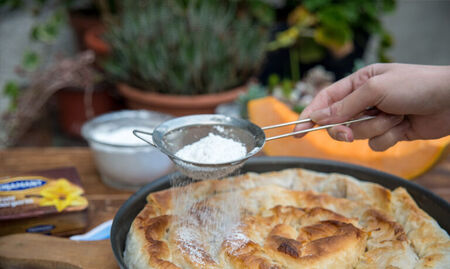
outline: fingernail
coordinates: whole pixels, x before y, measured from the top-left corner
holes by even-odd
[[[353,142],[354,138],[353,140],[353,136],[352,138],[347,132],[345,135],[345,141],[348,142]]]
[[[352,142],[353,140],[350,136],[350,135],[344,132],[338,132],[336,135],[336,139],[339,141],[348,142]]]
[[[339,141],[347,141],[347,137],[346,133],[342,132],[338,132],[336,135],[336,139]]]
[[[315,111],[310,114],[310,119],[311,117],[312,121],[316,122],[316,123],[321,121],[331,116],[331,111],[329,107],[327,107],[327,108]]]

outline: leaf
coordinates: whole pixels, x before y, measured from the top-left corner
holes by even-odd
[[[281,87],[283,94],[283,95],[285,98],[289,98],[291,93],[293,89],[293,82],[291,80],[287,79],[283,79],[281,83]]]
[[[333,0],[305,0],[301,2],[309,11],[313,12],[321,8],[328,6],[332,1]]]
[[[359,4],[351,2],[347,3],[341,7],[340,6],[340,11],[343,16],[348,22],[352,24],[357,23],[357,22],[360,17],[360,11]]]
[[[272,89],[274,88],[278,85],[280,81],[280,77],[276,74],[271,74],[268,79],[268,86],[270,91],[274,90]]]
[[[23,5],[23,1],[21,0],[0,0],[0,7],[6,6],[6,9],[9,10],[14,10],[19,8]]]
[[[289,25],[295,25],[298,27],[305,27],[313,25],[316,21],[316,19],[314,15],[309,12],[303,6],[299,6],[293,10],[289,15],[288,17],[288,21]]]
[[[396,6],[396,1],[394,0],[382,0],[382,7],[383,11],[387,12],[391,12],[395,10]]]
[[[10,80],[6,82],[3,88],[3,90],[4,94],[10,98],[10,102],[9,109],[11,111],[15,110],[17,107],[17,101],[19,96],[20,90],[20,89],[16,81],[12,81]]]
[[[13,99],[18,97],[19,95],[19,90],[20,90],[18,85],[16,81],[14,81],[10,80],[6,82],[3,89],[4,94],[8,96]]]
[[[268,49],[271,50],[275,50],[281,48],[291,47],[294,43],[295,44],[299,36],[299,32],[297,28],[294,26],[286,30],[277,34],[276,40],[269,43],[268,45]]]
[[[329,25],[317,28],[314,34],[314,40],[318,43],[326,47],[336,49],[344,46],[348,42],[352,40],[352,32],[349,26],[345,24],[336,24],[332,25]]]
[[[379,62],[392,62],[393,60],[391,57],[386,54],[386,51],[391,47],[393,43],[393,39],[389,32],[385,31],[384,31],[381,33],[380,40],[381,38],[377,53],[379,60]]]
[[[381,34],[380,46],[384,48],[390,48],[393,44],[393,39],[392,35],[388,32],[387,31],[383,31]]]
[[[309,38],[300,40],[299,49],[299,59],[301,63],[307,63],[305,64],[317,62],[324,58],[325,57],[325,53],[324,48],[317,44],[314,40]]]
[[[40,61],[39,56],[35,51],[27,50],[24,54],[22,60],[22,67],[27,71],[34,71],[37,67]]]
[[[362,1],[361,6],[362,10],[368,15],[373,18],[376,18],[377,16],[377,1]]]
[[[295,105],[292,109],[293,111],[299,114],[303,113],[301,112],[307,107],[300,105]]]
[[[267,91],[262,85],[258,84],[251,84],[248,91],[245,93],[239,96],[237,102],[238,103],[240,107],[241,115],[243,118],[248,118],[248,114],[247,107],[248,102],[252,100],[262,98],[266,96],[267,96]]]
[[[372,18],[368,17],[368,18],[361,22],[361,26],[367,31],[372,34],[379,33],[383,31],[383,28],[380,21],[379,22],[378,18]]]
[[[55,41],[59,34],[61,27],[64,22],[65,17],[63,11],[57,11],[45,22],[33,26],[30,33],[30,37],[33,41],[37,41],[47,43],[51,43]]]
[[[271,25],[275,18],[275,14],[274,9],[273,9],[265,3],[261,1],[257,0],[252,0],[254,1],[249,1],[249,7],[250,13],[254,16],[261,22],[266,25]]]

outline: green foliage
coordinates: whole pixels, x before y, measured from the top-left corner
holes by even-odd
[[[289,98],[289,97],[292,92],[294,84],[293,81],[292,81],[288,79],[283,79],[281,82],[281,87],[283,95],[285,98]]]
[[[278,35],[276,40],[270,43],[268,47],[271,50],[289,47],[298,49],[300,54],[300,62],[305,63],[309,63],[320,60],[325,54],[323,48],[336,52],[342,49],[354,39],[355,32],[362,30],[370,34],[381,35],[381,41],[378,53],[380,61],[385,61],[389,60],[385,53],[392,43],[392,38],[383,27],[379,17],[384,13],[395,9],[395,0],[296,0],[295,3],[297,7],[291,12],[289,20],[290,28]],[[305,24],[305,18],[314,23]]]
[[[19,96],[20,92],[20,89],[16,81],[7,81],[4,86],[3,89],[3,93],[11,99],[10,106],[10,110],[14,110],[16,108],[17,104],[17,100]]]
[[[31,50],[27,50],[24,54],[22,58],[22,68],[23,68],[27,71],[34,71],[37,67],[40,61],[39,56],[36,52]]]
[[[392,46],[393,42],[392,36],[388,33],[386,32],[382,32],[380,38],[381,39],[378,51],[377,52],[380,62],[392,62],[392,60],[386,53],[387,50]]]
[[[325,56],[326,52],[325,48],[310,38],[300,38],[298,42],[298,47],[301,49],[298,49],[299,59],[299,61],[306,64],[316,62],[323,58]]]
[[[307,106],[298,105],[294,105],[292,108],[293,111],[299,114],[301,114],[306,107]]]
[[[22,8],[26,9],[30,8],[33,15],[39,15],[42,10],[48,5],[48,7],[56,7],[50,17],[44,21],[39,21],[34,25],[32,27],[29,33],[30,40],[34,43],[40,43],[49,46],[57,39],[61,28],[67,21],[65,9],[72,0],[61,1],[55,0],[35,0],[27,2],[26,0],[0,0],[0,12],[4,9],[9,11],[18,10]],[[21,75],[25,75],[36,70],[41,62],[41,57],[35,50],[27,49],[23,54],[19,69],[21,71]],[[11,98],[10,109],[15,109],[20,92],[18,82],[10,80],[5,83],[3,90],[4,94]]]
[[[59,10],[53,14],[47,21],[34,25],[31,30],[30,35],[31,40],[50,44],[54,42],[58,36],[61,28],[64,23],[65,17],[63,11]]]
[[[103,65],[108,74],[114,78],[147,91],[153,91],[172,94],[200,94],[221,92],[245,83],[259,66],[264,56],[268,38],[268,32],[267,21],[261,21],[261,5],[252,6],[253,14],[244,4],[255,1],[173,0],[166,0],[138,1],[128,0],[123,3],[122,12],[118,23],[110,26],[107,31],[106,38],[112,49],[112,54],[109,60]]]
[[[0,0],[0,7],[5,7],[6,9],[13,10],[18,8],[22,6],[22,0]]]
[[[248,118],[248,114],[247,105],[249,101],[256,99],[262,98],[268,95],[267,89],[263,86],[260,84],[254,84],[250,85],[249,90],[238,98],[237,103],[239,104],[241,112],[241,116],[244,118]]]
[[[270,94],[274,93],[273,92],[273,90],[280,82],[280,77],[276,74],[271,74],[268,79],[268,89]]]

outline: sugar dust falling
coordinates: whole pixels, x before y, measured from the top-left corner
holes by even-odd
[[[174,206],[172,214],[177,217],[174,224],[175,236],[178,242],[180,251],[189,256],[191,260],[199,264],[203,264],[206,260],[211,259],[217,263],[217,258],[223,243],[226,239],[232,237],[240,223],[241,211],[241,207],[239,194],[233,189],[234,184],[230,184],[228,190],[221,190],[222,194],[215,193],[208,195],[205,190],[197,189],[193,186],[194,180],[185,176],[173,177],[171,181],[172,187],[172,198]],[[246,155],[246,150],[244,145],[234,141],[225,141],[223,137],[219,138],[210,135],[206,139],[202,140],[201,145],[196,145],[197,149],[191,145],[185,151],[193,151],[183,153],[190,157],[196,156],[205,161],[211,162],[213,160],[227,161],[227,158],[238,158]],[[214,156],[207,152],[207,148],[219,149],[226,145],[226,149],[215,152],[223,156]],[[202,152],[198,153],[198,147],[200,147]],[[238,173],[231,171],[234,175]]]

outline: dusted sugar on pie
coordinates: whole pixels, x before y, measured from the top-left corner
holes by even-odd
[[[450,268],[450,240],[448,234],[434,220],[418,207],[405,189],[399,188],[391,191],[379,185],[361,181],[345,175],[319,173],[301,169],[290,169],[282,171],[259,174],[251,173],[228,179],[203,181],[179,188],[175,191],[187,191],[197,201],[187,213],[194,221],[183,222],[177,208],[172,189],[149,194],[146,205],[133,222],[127,237],[124,258],[128,268]],[[204,217],[218,208],[231,194],[239,205],[240,220],[223,237],[217,236],[213,240],[220,240],[218,249],[201,239],[208,233],[209,221]]]

